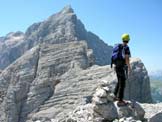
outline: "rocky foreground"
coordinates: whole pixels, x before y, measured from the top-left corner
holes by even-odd
[[[147,104],[152,102],[150,87],[150,82],[146,68],[139,58],[132,58],[131,61],[132,72],[128,78],[125,93],[125,99],[131,102],[127,106],[121,107],[117,106],[116,102],[113,102],[113,90],[117,81],[116,75],[113,69],[110,68],[110,59],[112,47],[104,43],[99,37],[92,33],[87,31],[70,6],[67,6],[61,11],[51,16],[46,20],[42,22],[36,23],[29,27],[24,35],[22,32],[10,33],[5,37],[0,37],[0,67],[1,71],[0,76],[0,122],[78,122],[100,122],[104,121],[125,122],[143,121],[158,122],[162,120],[160,110],[161,104]]]
[[[160,107],[162,107],[162,104],[142,104],[138,102],[134,101],[128,101],[128,105],[124,106],[121,106],[117,105],[117,100],[115,103],[114,100],[114,96],[113,92],[114,86],[114,82],[109,82],[105,80],[101,80],[92,97],[87,103],[77,106],[74,110],[70,112],[65,115],[61,119],[57,118],[51,118],[49,119],[48,117],[44,118],[40,118],[38,113],[33,120],[40,122],[88,122],[161,122],[162,118],[162,112]]]

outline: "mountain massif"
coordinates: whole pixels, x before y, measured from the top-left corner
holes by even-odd
[[[159,116],[155,118],[156,114],[161,115],[160,110],[155,110],[155,113],[149,113],[154,108],[155,104],[143,104],[146,103],[152,103],[152,100],[150,88],[150,80],[145,66],[139,58],[131,58],[131,65],[132,71],[127,82],[125,93],[125,99],[130,100],[130,105],[123,108],[117,107],[112,100],[113,96],[112,93],[117,80],[114,70],[110,68],[110,59],[112,50],[112,46],[108,45],[97,36],[91,32],[87,31],[81,21],[77,17],[73,10],[70,6],[66,6],[63,10],[51,16],[43,22],[35,23],[28,28],[25,33],[19,32],[7,34],[5,37],[0,37],[0,67],[1,71],[0,78],[0,122],[78,122],[92,122],[113,121],[126,118],[133,122],[137,120],[144,121],[157,122],[152,120],[161,118]],[[77,112],[73,112],[77,108]],[[83,112],[81,108],[85,109]],[[146,106],[150,106],[145,109]],[[160,108],[161,104],[158,105]]]

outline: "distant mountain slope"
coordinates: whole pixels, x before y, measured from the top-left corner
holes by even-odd
[[[158,102],[156,103],[162,102],[162,70],[156,70],[158,71],[153,71],[149,73],[150,80],[151,90],[152,97],[154,102]]]
[[[156,70],[158,71],[153,71],[149,73],[150,79],[152,80],[161,81],[162,83],[162,70]]]
[[[95,63],[99,65],[106,65],[110,64],[110,60],[112,48],[113,47],[108,45],[96,35],[93,33],[86,30],[83,23],[79,20],[73,10],[70,6],[66,6],[63,10],[51,16],[46,20],[41,22],[35,23],[28,28],[24,34],[20,32],[12,33],[10,33],[4,37],[0,37],[0,69],[3,69],[2,70],[22,55],[28,50],[37,45],[41,43],[47,43],[54,44],[65,43],[75,41],[81,41],[83,40],[87,42],[88,46],[88,48],[93,49],[93,52],[95,56]]]
[[[154,102],[158,102],[156,103],[162,102],[162,81],[155,80],[151,80],[150,83],[151,87],[151,91],[152,97]]]
[[[8,34],[4,37],[0,37],[0,69],[4,70],[3,69],[5,68],[19,57],[28,49],[25,48],[24,39],[24,35],[25,37],[24,33],[23,33],[19,31],[17,32],[12,32]]]

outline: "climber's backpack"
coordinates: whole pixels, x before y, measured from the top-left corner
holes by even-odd
[[[112,65],[114,64],[117,66],[115,67],[120,67],[125,65],[125,49],[124,48],[126,47],[121,44],[116,44],[113,48],[111,59],[111,67],[112,69]]]

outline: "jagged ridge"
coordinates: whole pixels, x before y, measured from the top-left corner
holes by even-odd
[[[112,47],[108,46],[94,34],[86,31],[83,24],[77,18],[72,9],[68,6],[61,11],[49,17],[46,21],[34,24],[27,29],[22,41],[16,43],[15,48],[18,50],[21,46],[22,51],[12,60],[6,64],[7,68],[2,71],[0,79],[0,89],[3,94],[3,98],[0,105],[1,110],[0,115],[1,116],[0,121],[9,122],[29,122],[39,120],[40,118],[49,119],[56,117],[61,118],[80,104],[84,104],[89,101],[100,79],[104,78],[109,81],[116,81],[116,77],[113,70],[108,66],[99,67],[94,64],[104,65],[109,64],[111,51]],[[141,102],[151,102],[149,83],[147,72],[142,62],[138,58],[132,62],[133,73],[132,78],[135,82],[130,82],[131,86],[137,86],[144,89],[136,89],[136,91],[132,91],[129,98],[133,98]],[[59,84],[57,79],[62,80]],[[11,54],[11,50],[7,53]],[[9,59],[5,59],[7,63]],[[138,75],[138,79],[134,78]],[[133,94],[135,93],[142,93],[140,94]],[[149,97],[143,97],[147,95]]]

